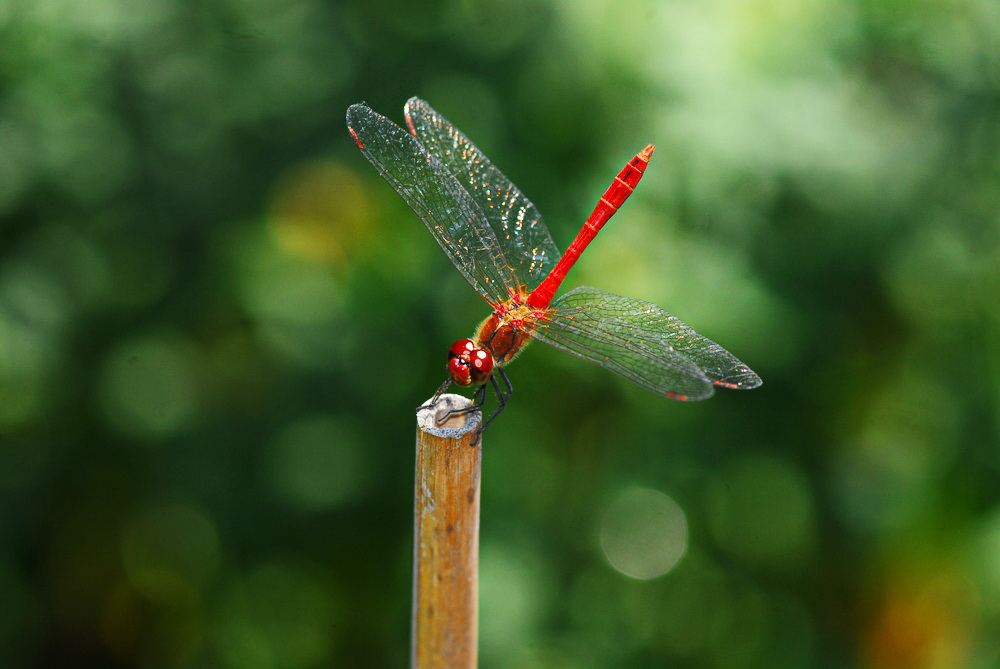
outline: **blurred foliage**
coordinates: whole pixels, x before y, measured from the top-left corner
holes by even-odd
[[[380,2],[315,0],[13,0],[0,5],[0,380],[0,664],[5,667],[281,668],[406,666],[409,627],[413,411],[444,378],[444,351],[488,313],[414,216],[358,153],[343,127],[346,107],[361,99],[398,122],[405,99],[419,94],[466,132],[544,212],[557,243],[566,245],[612,175],[647,141],[659,145],[642,186],[568,279],[659,303],[748,362],[765,379],[763,388],[690,405],[666,401],[556,350],[535,344],[509,369],[518,392],[486,438],[483,481],[481,667],[488,668],[788,667],[957,668],[1000,664],[1000,49],[1000,5],[993,0],[704,0],[422,0]]]

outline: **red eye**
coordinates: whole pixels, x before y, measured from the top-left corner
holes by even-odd
[[[470,355],[471,373],[472,384],[481,385],[487,382],[493,371],[494,365],[493,357],[489,353],[482,349],[477,349]]]
[[[450,347],[449,354],[448,370],[455,383],[462,386],[475,385],[481,385],[487,382],[494,368],[494,363],[492,355],[469,339],[464,339],[456,342]]]
[[[471,369],[466,361],[458,357],[452,357],[448,363],[448,370],[454,382],[458,385],[463,386],[467,386],[471,385]]]
[[[462,339],[455,342],[450,349],[450,355],[460,357],[476,349],[475,344],[471,339]]]

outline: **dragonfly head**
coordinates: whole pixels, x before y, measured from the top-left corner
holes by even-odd
[[[470,339],[463,339],[454,343],[449,350],[448,370],[455,383],[460,386],[481,385],[485,384],[492,374],[494,363],[492,355]]]

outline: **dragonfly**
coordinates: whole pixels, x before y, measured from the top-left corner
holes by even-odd
[[[498,408],[479,429],[480,433],[501,413],[514,391],[505,369],[533,338],[606,368],[652,392],[676,401],[703,400],[713,395],[715,388],[752,389],[762,385],[759,376],[723,347],[692,329],[676,316],[651,303],[583,285],[554,298],[565,277],[585,249],[636,188],[655,149],[652,143],[633,157],[615,177],[565,253],[561,255],[536,207],[460,130],[416,96],[404,104],[405,129],[361,103],[347,109],[347,128],[358,149],[419,217],[461,274],[492,308],[492,313],[479,325],[473,337],[457,340],[449,349],[447,366],[449,375],[426,406],[431,406],[452,385],[477,387],[472,405],[438,417],[481,409],[489,382],[498,398]]]

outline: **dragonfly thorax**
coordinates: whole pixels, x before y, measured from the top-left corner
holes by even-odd
[[[504,366],[516,357],[530,340],[530,333],[535,323],[544,317],[544,310],[534,309],[525,304],[526,295],[518,292],[508,301],[497,306],[494,312],[479,325],[474,342],[492,355],[495,365]]]
[[[488,381],[492,373],[494,365],[493,355],[470,339],[463,339],[454,343],[449,350],[448,370],[455,383],[460,386],[483,385]]]

